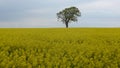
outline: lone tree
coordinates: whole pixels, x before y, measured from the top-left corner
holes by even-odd
[[[58,20],[62,21],[66,26],[67,29],[68,27],[68,23],[73,22],[79,21],[77,19],[77,17],[81,16],[81,13],[78,8],[74,7],[69,7],[71,8],[66,8],[58,13],[57,14]]]

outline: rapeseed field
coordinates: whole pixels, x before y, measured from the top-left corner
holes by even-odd
[[[64,28],[1,28],[0,31],[0,68],[120,68],[120,28],[70,28],[66,29]]]

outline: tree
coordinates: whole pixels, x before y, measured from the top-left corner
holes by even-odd
[[[78,8],[74,7],[69,7],[71,8],[66,8],[58,13],[57,12],[57,16],[58,20],[62,21],[66,26],[67,29],[68,27],[68,23],[73,22],[79,21],[77,19],[77,17],[81,16],[81,13]]]

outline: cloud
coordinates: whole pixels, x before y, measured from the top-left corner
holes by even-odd
[[[53,27],[57,26],[60,27],[64,25],[64,24],[60,22],[61,23],[57,22],[56,15],[56,13],[62,10],[67,7],[74,6],[78,7],[81,11],[82,13],[82,17],[80,18],[79,19],[80,24],[74,23],[70,25],[73,26],[96,26],[98,25],[103,26],[108,24],[110,27],[109,23],[113,23],[113,21],[115,21],[117,25],[118,24],[120,16],[120,1],[118,0],[47,0],[42,1],[40,0],[0,0],[0,27],[40,27],[49,27],[49,26]],[[117,26],[113,24],[111,24],[114,26]]]
[[[120,6],[119,2],[120,4],[120,1],[118,0],[97,0],[92,2],[88,3],[90,2],[84,4],[78,5],[76,5],[82,8],[82,9],[91,10],[120,10],[120,7],[117,6]]]
[[[95,1],[91,3],[87,3],[82,5],[82,8],[85,8],[91,10],[92,9],[96,9],[94,10],[99,9],[108,9],[113,7],[113,3],[112,3],[109,1],[110,2],[106,1],[99,0],[101,1],[97,0],[99,1]]]
[[[60,23],[62,22],[56,22],[58,21],[53,18],[46,18],[48,19],[44,18],[25,18],[24,20],[16,22],[4,22],[0,23],[0,27],[4,27],[7,28],[5,27],[10,28],[16,28],[20,27],[25,28],[37,28],[50,27],[54,27],[52,26],[57,27],[62,27],[65,25]],[[4,25],[6,26],[3,26]]]
[[[120,6],[119,2],[120,4],[120,1],[118,0],[95,0],[93,1],[79,4],[75,5],[79,7],[78,8],[82,11],[83,15],[83,16],[90,17],[100,17],[98,18],[105,17],[115,17],[113,18],[118,17],[120,17],[120,7],[117,6]]]

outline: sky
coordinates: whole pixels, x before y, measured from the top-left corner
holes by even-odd
[[[74,6],[78,8],[79,8],[80,11],[82,16],[78,18],[78,22],[74,22],[69,24],[69,27],[120,27],[120,0],[0,0],[0,28],[47,28],[65,27],[65,24],[57,20],[57,18],[56,13],[57,13],[62,10],[69,7]]]

